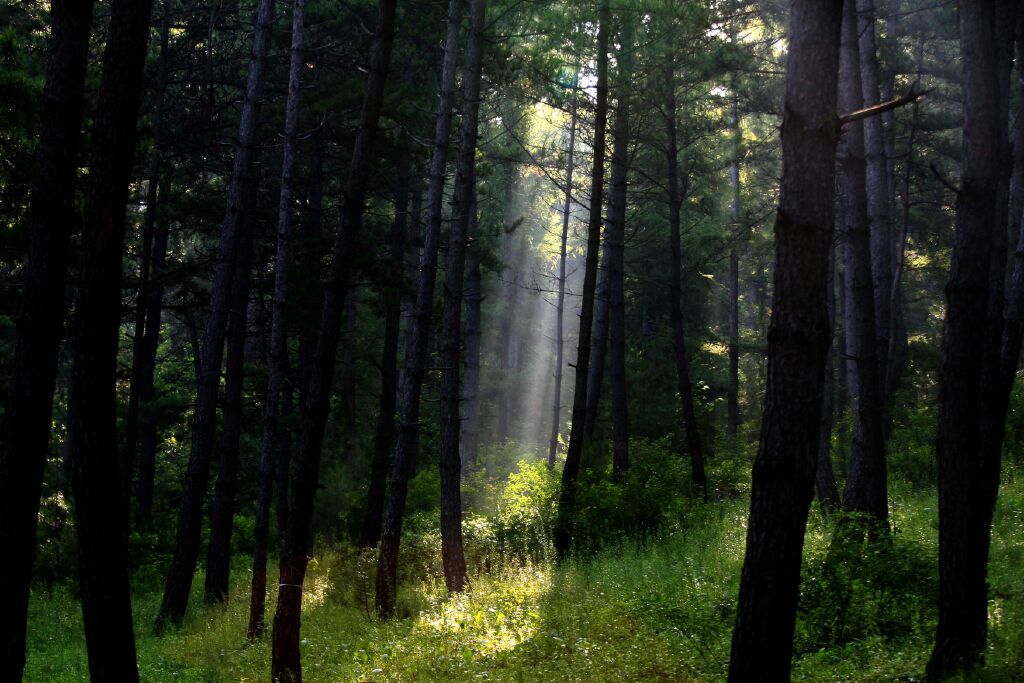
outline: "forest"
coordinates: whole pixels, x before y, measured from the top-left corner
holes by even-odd
[[[996,0],[0,0],[0,681],[66,682],[747,681],[1024,681],[1024,389],[1018,379],[1024,323],[1024,2]]]

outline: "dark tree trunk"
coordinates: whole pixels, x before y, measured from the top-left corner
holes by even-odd
[[[669,193],[670,263],[669,305],[677,376],[677,388],[680,398],[687,448],[691,462],[691,473],[694,484],[701,488],[704,498],[707,499],[707,479],[704,466],[704,454],[696,417],[685,332],[682,304],[681,209],[684,198],[681,194],[681,187],[684,183],[679,176],[675,86],[675,71],[671,67],[666,70],[666,97],[665,108],[668,143],[667,156]]]
[[[121,317],[122,255],[125,239],[126,204],[133,163],[137,117],[141,98],[151,10],[150,0],[115,0],[111,6],[111,18],[95,115],[82,236],[82,254],[75,311],[72,392],[69,400],[71,461],[79,561],[79,582],[91,680],[98,681],[138,681],[128,572],[126,471],[118,456],[116,383]]]
[[[856,401],[852,400],[854,433],[847,479],[843,499],[847,510],[871,515],[884,524],[888,513],[882,402],[876,329],[875,300],[872,278],[872,248],[868,210],[863,122],[856,121],[845,125],[839,157],[842,180],[843,219],[845,224],[849,290],[848,308],[850,312],[846,332],[848,352],[854,367],[857,390]],[[854,0],[846,0],[840,66],[839,108],[844,112],[855,111],[863,106],[858,47],[856,6]]]
[[[299,446],[291,484],[291,507],[280,560],[280,587],[273,628],[272,663],[272,681],[301,681],[300,630],[302,590],[308,559],[309,532],[318,480],[319,464],[328,414],[341,328],[341,310],[349,284],[353,254],[363,214],[373,147],[382,108],[385,84],[390,66],[395,27],[396,0],[380,0],[370,66],[365,88],[360,119],[344,193],[345,201],[336,234],[331,265],[308,392],[300,412]]]
[[[599,250],[606,141],[608,90],[608,51],[611,22],[610,9],[607,0],[603,0],[600,7],[597,40],[597,69],[593,156],[586,257],[580,316],[580,326],[571,428],[565,464],[563,468],[554,536],[555,551],[560,561],[566,557],[573,541],[573,526],[577,479],[585,440],[584,425],[587,408],[587,385],[590,355],[590,340],[593,317],[598,255]]]
[[[588,442],[593,438],[598,418],[601,393],[606,365],[610,324],[610,266],[611,252],[608,242],[610,220],[605,226],[599,272],[599,277],[596,289],[593,329],[593,337],[590,348],[590,361],[588,370],[586,412],[584,427],[584,435]],[[589,463],[583,462],[584,467],[589,467]]]
[[[463,382],[463,410],[460,442],[463,476],[467,475],[476,465],[478,454],[480,423],[480,364],[482,333],[482,283],[476,197],[474,191],[473,204],[470,209],[469,242],[466,259],[466,277],[464,296],[466,308],[464,333]]]
[[[288,346],[286,309],[292,225],[293,219],[292,200],[294,189],[294,163],[297,143],[306,0],[295,0],[293,8],[288,87],[285,115],[280,194],[279,193],[274,289],[272,303],[270,354],[263,417],[263,431],[260,450],[258,496],[255,514],[254,542],[249,620],[247,634],[249,639],[258,639],[264,635],[267,567],[271,501],[275,472],[275,453],[281,449],[282,431],[279,427],[282,392],[292,390],[286,387],[288,372]],[[286,488],[277,495],[286,494]]]
[[[135,315],[129,399],[124,431],[123,457],[127,465],[126,496],[130,490],[142,418],[140,414],[144,394],[146,398],[147,421],[151,423],[153,388],[162,301],[162,289],[158,299],[154,294],[157,286],[158,268],[162,267],[166,257],[167,233],[165,221],[158,221],[158,201],[167,197],[168,182],[161,182],[161,174],[165,99],[168,79],[168,47],[171,17],[169,3],[164,2],[160,33],[160,50],[157,67],[156,85],[156,103],[153,118],[153,141],[147,181],[146,210],[143,225],[138,291]],[[142,479],[152,479],[155,463],[143,462],[143,456],[149,457],[148,442],[145,454],[140,451],[138,461],[137,516],[142,526],[149,526],[152,506],[152,482]],[[138,498],[140,491],[145,497],[140,505]]]
[[[627,22],[620,34],[621,49],[618,59],[618,100],[615,121],[609,192],[609,220],[606,229],[609,258],[609,331],[610,375],[612,391],[612,416],[613,472],[616,477],[622,477],[629,468],[628,444],[629,440],[626,362],[624,268],[624,250],[629,161],[629,112],[633,57],[633,29]]]
[[[742,150],[742,135],[739,116],[738,97],[734,87],[730,117],[730,125],[732,137],[732,159],[730,165],[730,179],[732,194],[730,213],[733,232],[732,239],[733,243],[729,250],[729,261],[728,284],[729,291],[728,332],[729,337],[728,348],[729,368],[727,398],[727,434],[731,437],[735,436],[740,422],[739,407],[739,253],[736,243],[740,237],[741,202],[740,165]]]
[[[242,430],[246,332],[255,230],[255,218],[251,212],[244,218],[235,272],[232,279],[231,306],[226,336],[227,351],[224,376],[225,384],[222,406],[223,422],[221,434],[220,459],[210,516],[210,531],[205,582],[205,600],[209,604],[225,601],[228,597],[233,526],[238,473],[240,462],[240,442]],[[257,197],[246,198],[246,202],[251,208],[256,205]],[[251,191],[255,194],[259,180],[250,184]]]
[[[893,275],[893,242],[890,211],[889,178],[882,116],[873,116],[863,120],[863,138],[866,162],[867,211],[870,228],[870,241],[875,320],[876,361],[883,407],[889,392],[889,383],[887,374],[890,339],[893,329],[891,298]],[[876,46],[874,0],[856,0],[859,71],[861,83],[861,96],[857,108],[874,106],[879,103],[879,70]]]
[[[463,74],[463,96],[460,144],[445,271],[445,285],[440,331],[442,365],[440,393],[441,411],[439,468],[441,488],[440,514],[441,552],[446,585],[449,592],[462,592],[467,579],[461,522],[462,518],[460,443],[461,430],[460,417],[461,320],[467,239],[471,220],[470,212],[476,208],[473,199],[475,188],[475,158],[478,132],[481,76],[486,0],[470,0],[470,31]]]
[[[963,83],[963,169],[957,201],[956,229],[950,277],[946,289],[947,309],[939,377],[939,414],[937,448],[939,467],[939,618],[934,649],[927,667],[928,676],[938,679],[957,670],[982,664],[987,635],[988,597],[986,578],[992,516],[997,491],[1000,464],[998,451],[990,445],[1002,436],[989,433],[1005,415],[1005,408],[999,405],[992,354],[1003,312],[992,305],[1002,300],[1006,235],[996,235],[1001,163],[1005,138],[1006,110],[1001,110],[1001,68],[1005,14],[1014,4],[1006,0],[986,0],[959,5],[959,21]],[[991,414],[1001,408],[1004,415]]]
[[[575,147],[578,117],[577,107],[578,87],[574,81],[572,93],[565,190],[559,253],[558,288],[556,311],[555,363],[554,374],[554,385],[551,434],[548,451],[548,467],[553,470],[556,460],[558,441],[562,419],[562,407],[561,403],[564,355],[564,329],[565,295],[567,277],[566,270],[568,233],[571,219],[573,200],[573,182],[575,167]]]
[[[157,631],[169,624],[180,624],[184,616],[199,555],[203,513],[216,428],[216,409],[228,316],[231,303],[232,276],[235,271],[244,222],[252,209],[246,201],[255,196],[257,144],[255,138],[273,15],[273,0],[260,0],[239,131],[228,195],[226,213],[222,226],[201,358],[201,364],[192,429],[192,445],[179,514],[175,550],[157,618]]]
[[[791,3],[790,38],[782,128],[783,174],[775,227],[776,251],[772,312],[768,340],[768,377],[759,451],[754,463],[750,517],[729,669],[729,681],[789,680],[804,533],[815,482],[825,361],[828,347],[827,274],[832,233],[834,165],[838,128],[836,112],[837,80],[842,0],[795,0]]]
[[[397,563],[409,480],[415,474],[418,440],[419,404],[428,353],[442,215],[444,186],[452,119],[452,110],[457,64],[459,31],[463,9],[462,0],[450,0],[442,69],[438,114],[436,120],[428,196],[429,216],[424,239],[414,314],[409,322],[405,371],[402,380],[402,394],[399,418],[399,429],[392,469],[377,569],[376,586],[376,607],[381,618],[387,619],[393,615],[397,588]]]
[[[820,436],[817,464],[816,483],[816,492],[823,511],[827,514],[839,509],[841,501],[834,473],[831,451],[831,439],[834,422],[835,404],[835,366],[834,362],[836,345],[833,340],[835,325],[835,249],[833,244],[829,251],[828,281],[826,290],[827,296],[828,327],[830,344],[828,350],[825,367]]]
[[[31,229],[28,234],[28,258],[23,270],[22,302],[17,323],[15,350],[9,387],[5,389],[4,415],[0,437],[0,545],[4,550],[4,559],[0,564],[0,613],[5,624],[5,636],[0,639],[0,679],[20,681],[25,659],[25,632],[33,561],[36,548],[36,525],[46,460],[49,448],[54,389],[63,323],[70,237],[77,222],[74,188],[83,105],[83,95],[93,2],[77,0],[55,0],[50,4],[51,30],[41,104],[41,129],[36,159],[36,173],[31,200]]]
[[[350,285],[345,298],[343,331],[341,340],[342,352],[339,387],[341,409],[342,453],[343,462],[347,465],[351,465],[355,457],[356,437],[356,338],[358,317],[359,289]]]
[[[156,224],[152,250],[152,257],[145,302],[140,299],[140,305],[146,305],[144,328],[141,346],[138,350],[140,361],[138,370],[139,388],[139,435],[138,478],[136,492],[136,510],[137,524],[142,528],[149,528],[152,523],[152,511],[155,486],[156,461],[159,439],[154,401],[156,397],[155,384],[156,358],[159,346],[164,290],[164,274],[169,236],[169,226],[167,220],[161,220]],[[170,192],[170,181],[167,177],[160,179],[159,201],[163,201]]]
[[[388,467],[395,438],[395,414],[397,406],[398,376],[398,352],[403,292],[405,288],[405,258],[407,226],[409,217],[410,185],[409,152],[404,152],[400,163],[394,198],[395,218],[391,229],[389,275],[383,294],[385,309],[385,324],[381,366],[381,390],[366,511],[359,542],[361,548],[374,548],[379,541],[385,500]]]

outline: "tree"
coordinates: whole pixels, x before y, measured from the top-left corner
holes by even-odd
[[[341,326],[341,309],[349,286],[353,253],[363,214],[373,147],[384,98],[384,89],[390,65],[395,28],[396,0],[380,0],[371,56],[370,70],[366,81],[358,131],[354,144],[345,191],[346,200],[336,232],[331,266],[325,293],[308,392],[300,414],[299,446],[291,486],[291,501],[288,524],[279,561],[280,579],[277,609],[274,616],[271,677],[275,681],[301,681],[300,642],[300,623],[303,583],[307,566],[310,524],[318,481],[319,464],[328,414]]]
[[[838,133],[836,104],[842,0],[792,0],[790,20],[790,38],[782,132],[783,172],[775,230],[776,243],[773,300],[768,342],[768,375],[759,449],[754,464],[750,515],[729,670],[729,681],[789,679],[804,533],[815,480],[824,371],[829,335],[826,297],[827,273],[832,232],[834,157]]]
[[[608,100],[608,49],[611,18],[608,0],[603,0],[600,7],[597,40],[597,69],[593,156],[585,267],[581,306],[579,336],[571,427],[565,465],[563,467],[554,535],[554,546],[559,559],[565,559],[571,546],[573,537],[572,531],[578,474],[586,437],[584,426],[588,405],[588,375],[591,351],[590,340],[593,317],[601,221]]]
[[[956,229],[950,275],[946,290],[947,307],[939,379],[937,453],[939,470],[939,617],[935,645],[927,667],[928,676],[938,679],[956,670],[982,663],[988,623],[986,573],[992,516],[998,487],[1000,463],[998,452],[987,448],[994,411],[998,410],[994,394],[993,354],[1001,335],[995,316],[1003,315],[990,304],[1000,298],[1005,264],[996,259],[996,219],[1000,164],[992,162],[1001,158],[1001,118],[997,58],[997,7],[1005,3],[989,0],[960,5],[959,22],[963,85],[963,169],[956,207]]]
[[[458,52],[458,38],[463,8],[462,0],[450,0],[448,7],[448,22],[442,63],[438,111],[435,127],[428,193],[428,221],[424,238],[414,316],[410,321],[399,421],[399,432],[393,461],[388,498],[378,560],[376,583],[376,608],[381,618],[390,618],[394,610],[397,582],[398,556],[409,480],[415,472],[420,399],[427,358],[437,265],[437,255],[442,218],[442,204],[451,125]]]
[[[117,428],[117,366],[121,313],[122,252],[124,247],[126,206],[135,148],[136,120],[141,99],[151,11],[151,0],[115,0],[111,7],[111,17],[94,120],[82,236],[83,240],[74,321],[70,438],[70,452],[77,527],[80,589],[91,680],[138,681],[128,573],[128,516],[125,462],[119,462]]]
[[[25,632],[33,563],[35,555],[37,517],[49,444],[58,353],[63,325],[64,301],[70,238],[77,220],[74,188],[83,105],[83,95],[93,2],[74,0],[54,0],[51,4],[51,32],[41,104],[42,121],[36,161],[37,168],[31,196],[31,223],[21,305],[18,317],[13,367],[0,428],[0,544],[7,558],[0,565],[0,611],[4,616],[6,637],[0,639],[0,678],[20,680],[25,661]]]
[[[260,0],[258,10],[237,142],[228,193],[225,217],[222,225],[205,334],[203,341],[190,456],[179,514],[174,556],[168,573],[163,597],[157,617],[157,629],[161,630],[169,623],[179,625],[184,616],[200,549],[203,505],[205,498],[215,435],[217,399],[227,324],[231,303],[232,281],[243,235],[243,224],[252,207],[246,201],[255,197],[256,169],[256,132],[273,16],[273,0]]]

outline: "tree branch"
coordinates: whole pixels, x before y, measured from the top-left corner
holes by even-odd
[[[917,82],[915,82],[907,93],[900,97],[862,109],[839,116],[839,121],[841,125],[877,115],[905,105],[913,103],[931,91],[926,90],[924,91],[917,91]]]

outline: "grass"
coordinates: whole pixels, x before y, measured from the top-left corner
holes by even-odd
[[[303,666],[307,681],[720,681],[725,676],[745,532],[747,502],[743,497],[711,504],[688,516],[687,527],[644,544],[624,543],[556,569],[548,563],[493,562],[490,574],[478,569],[468,593],[448,598],[438,575],[405,582],[399,597],[402,620],[378,624],[368,613],[373,559],[344,548],[321,551],[311,565],[303,613]],[[895,482],[892,486],[894,541],[886,555],[855,548],[837,564],[829,553],[830,525],[814,510],[808,527],[800,619],[798,623],[793,676],[798,681],[920,681],[933,636],[937,514],[934,493]],[[140,673],[145,682],[266,681],[269,673],[269,643],[246,644],[248,574],[238,570],[229,602],[224,607],[204,608],[196,598],[182,629],[158,639],[149,631],[161,596],[153,587],[138,587],[134,598]],[[990,643],[986,668],[967,680],[1024,682],[1024,475],[1008,467],[995,517],[990,568]],[[33,593],[26,681],[86,681],[87,665],[78,604],[69,586]],[[236,568],[247,567],[246,558],[237,558]],[[412,554],[427,546],[410,543]],[[439,567],[425,557],[418,564]]]

